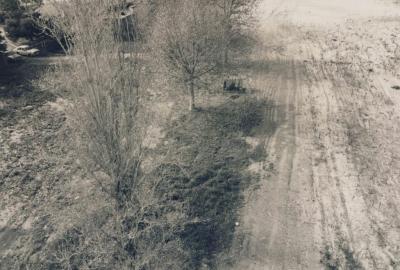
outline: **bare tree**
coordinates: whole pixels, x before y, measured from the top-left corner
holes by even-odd
[[[161,11],[158,15],[158,23],[156,26],[154,39],[156,51],[160,54],[161,63],[165,65],[169,75],[185,86],[190,97],[189,102],[189,110],[195,109],[195,91],[201,81],[208,75],[215,71],[218,65],[221,45],[219,24],[217,22],[217,14],[213,11],[213,7],[198,1],[192,0],[174,0],[162,6]]]
[[[116,0],[72,0],[67,2],[54,2],[53,5],[57,11],[51,19],[53,28],[49,32],[55,34],[60,42],[62,37],[68,37],[63,45],[69,59],[69,65],[60,68],[61,86],[72,94],[72,108],[71,113],[79,144],[78,148],[83,154],[83,159],[89,171],[105,173],[105,177],[96,176],[102,189],[112,196],[115,200],[117,209],[124,207],[125,201],[134,187],[139,170],[142,152],[142,137],[144,126],[140,112],[140,80],[141,68],[133,43],[128,51],[121,37],[115,30],[115,25],[122,24],[120,11],[113,9],[121,2]],[[63,36],[57,35],[61,32]]]
[[[251,25],[253,13],[257,3],[258,3],[258,0],[210,0],[212,4],[218,8],[221,18],[222,29],[223,45],[223,64],[227,64],[229,60],[229,51],[233,41],[241,35],[245,33]]]

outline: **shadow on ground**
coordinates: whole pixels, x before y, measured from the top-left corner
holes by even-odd
[[[17,63],[15,64],[9,64],[6,69],[0,70],[0,120],[5,121],[5,125],[11,125],[12,120],[14,120],[15,116],[18,111],[24,113],[42,105],[48,101],[51,101],[55,99],[55,95],[47,91],[40,90],[34,85],[34,81],[38,79],[44,70],[45,66],[32,66],[25,63]]]
[[[277,127],[277,123],[265,118],[268,110],[274,106],[267,101],[246,96],[242,96],[237,99],[228,101],[220,106],[207,108],[191,114],[184,115],[172,124],[167,135],[168,145],[163,150],[171,156],[169,164],[157,167],[158,174],[163,176],[163,180],[159,190],[163,205],[183,204],[181,208],[186,214],[188,221],[176,235],[184,243],[183,247],[189,254],[187,269],[199,269],[203,267],[214,269],[216,257],[223,251],[230,248],[234,236],[235,224],[238,220],[237,211],[242,204],[242,191],[254,180],[254,175],[250,175],[247,169],[250,164],[250,159],[263,160],[265,152],[251,148],[243,138],[250,136],[255,136],[261,129],[272,135]]]

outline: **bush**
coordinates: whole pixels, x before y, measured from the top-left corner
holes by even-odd
[[[0,7],[1,11],[8,13],[13,13],[17,12],[20,8],[19,1],[17,0],[0,0]]]
[[[15,17],[6,19],[5,24],[5,29],[11,37],[18,38],[19,38],[23,37],[28,39],[32,39],[39,33],[39,29],[36,27],[35,23],[32,18],[28,17],[20,17],[19,16]]]

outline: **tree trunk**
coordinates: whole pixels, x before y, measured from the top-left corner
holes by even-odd
[[[194,82],[195,81],[191,80],[189,86],[189,92],[190,96],[189,105],[189,110],[192,111],[195,109],[195,99],[194,86]]]
[[[228,65],[229,61],[229,48],[228,46],[230,45],[226,44],[224,48],[224,58],[223,60],[225,68]]]
[[[224,45],[223,51],[224,49],[223,56],[223,61],[224,69],[227,64],[228,66],[229,58],[229,51],[230,35],[231,30],[230,27],[230,22],[228,18],[225,23],[225,27],[223,35],[223,47]]]

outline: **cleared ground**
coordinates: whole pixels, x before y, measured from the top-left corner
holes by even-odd
[[[400,9],[391,3],[380,1],[273,1],[266,0],[260,9],[260,37],[265,41],[255,55],[250,76],[260,98],[266,98],[276,105],[265,110],[266,117],[278,125],[275,132],[262,132],[248,140],[262,145],[267,155],[265,162],[254,162],[248,169],[262,175],[260,182],[247,192],[247,201],[241,211],[241,220],[234,246],[221,260],[221,269],[400,269],[399,177],[400,173],[400,91],[395,88],[400,83],[398,69],[400,40],[399,35]]]

